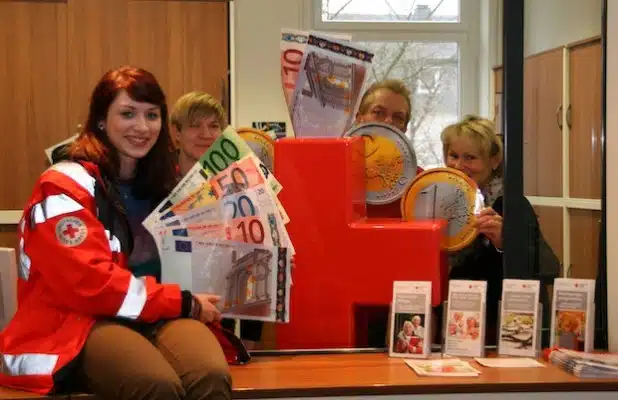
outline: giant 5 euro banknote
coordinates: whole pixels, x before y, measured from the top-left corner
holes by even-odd
[[[304,51],[300,70],[293,94],[291,119],[296,137],[340,137],[353,123],[363,88],[368,76],[368,68],[374,55],[355,45],[323,36],[317,33],[311,33]]]

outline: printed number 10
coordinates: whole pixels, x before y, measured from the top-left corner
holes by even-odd
[[[265,234],[263,226],[260,220],[256,219],[252,219],[247,225],[244,220],[238,224],[237,228],[241,230],[243,237],[243,241],[246,243],[253,243],[262,244],[264,240]],[[251,238],[251,241],[247,240]]]

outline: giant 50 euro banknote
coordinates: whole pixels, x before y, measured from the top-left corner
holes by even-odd
[[[281,81],[286,104],[291,116],[292,112],[292,103],[293,95],[301,65],[305,48],[309,37],[309,31],[304,31],[282,27],[281,32],[280,48],[281,52],[280,62],[281,66]],[[327,36],[347,42],[351,41],[351,35],[345,34],[336,34],[328,33]]]
[[[200,158],[199,162],[210,177],[216,175],[228,168],[232,164],[240,160],[247,155],[253,155],[257,161],[258,165],[262,171],[266,180],[277,195],[282,188],[280,184],[271,172],[259,159],[244,140],[237,133],[234,129],[228,126],[217,139]]]
[[[239,160],[233,163],[227,168],[211,178],[209,181],[213,192],[217,198],[222,198],[229,195],[243,190],[261,185],[267,181],[266,174],[270,173],[267,169],[254,153],[250,153]],[[272,185],[268,185],[266,193],[272,196],[272,199],[283,220],[284,224],[289,223],[289,217],[277,196],[272,189]]]
[[[222,242],[192,237],[188,238],[172,238],[170,245],[165,247],[162,256],[162,283],[178,283],[182,289],[190,290],[194,293],[210,293],[220,295],[221,299],[217,305],[224,317],[283,322],[289,321],[290,267],[290,257],[286,248],[231,242]]]
[[[357,46],[317,34],[312,33],[309,37],[305,50],[296,86],[293,93],[292,110],[291,119],[296,137],[340,137],[353,124],[355,116],[366,80],[373,55]]]

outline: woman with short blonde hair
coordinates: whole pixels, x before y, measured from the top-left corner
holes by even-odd
[[[502,251],[503,243],[503,148],[501,139],[496,135],[494,124],[490,120],[473,115],[469,115],[459,122],[446,127],[441,134],[445,162],[446,166],[461,171],[474,180],[483,194],[485,207],[476,217],[479,235],[473,243],[466,247],[449,255],[450,279],[479,280],[487,281],[487,341],[491,344],[495,343],[498,315],[498,304],[501,296],[503,275]],[[550,283],[558,276],[560,269],[559,261],[542,236],[533,208],[524,197],[527,215],[518,216],[533,222],[530,227],[531,243],[536,243],[535,250],[537,263],[534,276],[522,276],[521,279],[538,279],[545,283]],[[547,304],[546,291],[541,289],[541,302]]]

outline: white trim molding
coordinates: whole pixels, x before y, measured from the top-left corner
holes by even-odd
[[[618,307],[614,306],[618,303],[618,247],[615,243],[618,243],[618,142],[615,138],[618,130],[618,76],[615,72],[618,68],[618,1],[607,1],[606,63],[605,67],[606,75],[606,123],[605,129],[606,141],[606,223],[607,257],[608,331],[609,351],[618,351]]]
[[[571,209],[601,210],[601,199],[587,199],[573,198],[551,197],[527,196],[526,197],[533,206],[563,207]]]
[[[17,225],[19,222],[21,218],[23,211],[24,210],[0,210],[0,225]]]

